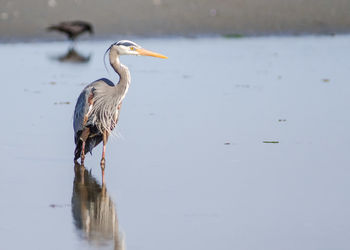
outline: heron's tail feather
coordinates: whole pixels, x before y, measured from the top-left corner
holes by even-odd
[[[101,134],[100,134],[90,137],[86,140],[85,147],[85,154],[89,152],[92,154],[92,149],[98,145],[102,140],[103,139]],[[80,158],[82,150],[82,140],[78,140],[78,142],[77,142],[74,154],[75,154],[74,160],[76,160]]]
[[[85,153],[90,152],[91,155],[92,153],[92,149],[98,145],[103,139],[102,135],[97,135],[93,137],[89,137],[87,141],[86,140]]]
[[[76,145],[75,151],[74,154],[75,154],[74,159],[75,160],[79,159],[81,155],[82,146],[82,142],[80,139]]]

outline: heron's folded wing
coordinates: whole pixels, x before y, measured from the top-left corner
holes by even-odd
[[[79,131],[83,130],[83,128],[86,122],[88,117],[88,113],[91,108],[93,104],[92,102],[93,94],[94,89],[93,86],[87,86],[81,93],[79,97],[78,98],[75,108],[73,120],[73,125],[75,136]]]

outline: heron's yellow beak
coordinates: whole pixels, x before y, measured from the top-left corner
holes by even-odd
[[[147,50],[142,48],[139,48],[135,50],[140,54],[138,55],[147,56],[157,57],[160,58],[167,59],[168,57],[158,53]]]

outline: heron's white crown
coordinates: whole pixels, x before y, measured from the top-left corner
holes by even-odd
[[[149,56],[161,58],[166,59],[167,57],[161,54],[151,51],[144,49],[140,46],[134,42],[129,40],[122,40],[112,45],[112,47],[116,49],[119,56],[120,55],[136,55]]]
[[[118,42],[115,45],[119,55],[140,55],[138,51],[136,50],[141,48],[141,46],[140,46],[134,42],[129,40],[122,40]]]

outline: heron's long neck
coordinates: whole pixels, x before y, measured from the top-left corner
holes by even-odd
[[[126,92],[127,90],[131,79],[129,69],[124,65],[120,63],[119,56],[116,50],[112,48],[110,51],[109,57],[111,65],[120,78],[118,84],[115,86],[119,86],[119,88],[123,88]]]

